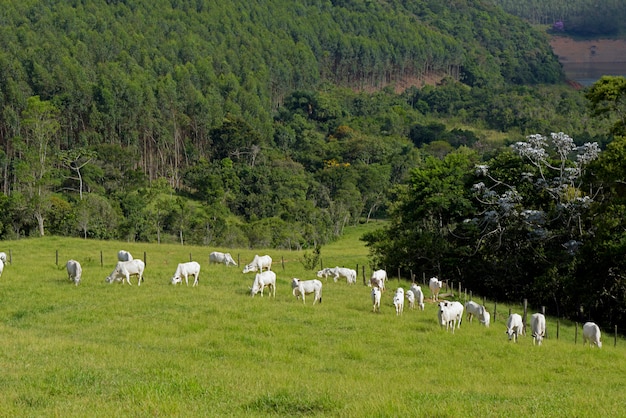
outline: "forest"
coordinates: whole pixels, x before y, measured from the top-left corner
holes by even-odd
[[[493,297],[513,298],[555,289],[546,303],[568,312],[592,300],[612,307],[606,314],[614,319],[624,314],[623,267],[612,256],[621,251],[620,179],[624,179],[619,153],[623,129],[623,84],[621,78],[609,78],[584,92],[566,85],[560,64],[550,48],[548,34],[490,1],[372,1],[366,0],[256,1],[72,1],[3,1],[0,11],[0,168],[3,180],[0,198],[0,239],[48,235],[250,248],[318,249],[339,236],[346,225],[388,218],[390,226],[367,238],[375,264],[463,279]],[[603,298],[591,284],[575,287],[591,271],[604,272]],[[539,160],[512,151],[516,144],[526,144],[535,137],[537,152],[550,156]],[[549,140],[554,132],[570,148],[560,152]],[[486,167],[482,187],[475,171],[477,166]],[[514,217],[497,205],[515,205]],[[502,287],[501,277],[510,278],[514,286]],[[578,155],[591,159],[577,167]],[[537,222],[521,221],[520,216],[531,216]]]

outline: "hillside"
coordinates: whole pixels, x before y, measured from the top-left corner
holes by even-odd
[[[600,39],[578,40],[562,36],[555,36],[549,41],[562,66],[567,77],[584,85],[589,85],[597,80],[603,75],[626,75],[626,39]]]

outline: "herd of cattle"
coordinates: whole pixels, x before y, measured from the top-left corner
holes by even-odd
[[[437,318],[440,326],[452,331],[460,327],[465,312],[470,323],[475,316],[487,328],[490,324],[490,315],[485,307],[471,300],[464,305],[457,301],[439,300],[440,291],[443,287],[443,282],[434,276],[429,282],[429,288],[433,302],[437,302]],[[261,256],[255,255],[254,259],[244,267],[243,273],[256,272],[250,293],[253,298],[256,294],[264,295],[264,289],[268,288],[269,296],[276,296],[276,274],[271,270],[272,258],[268,255]],[[145,264],[141,259],[134,259],[130,252],[121,249],[118,253],[118,261],[113,271],[105,280],[108,283],[119,282],[131,284],[130,277],[137,276],[139,287],[143,279]],[[419,285],[412,283],[406,293],[402,287],[396,289],[393,299],[396,315],[403,315],[405,298],[412,310],[415,306],[424,311],[424,293]],[[301,280],[293,277],[291,284],[292,294],[298,299],[302,298],[303,304],[307,294],[314,294],[313,304],[322,301],[322,282],[318,280]],[[373,312],[380,312],[381,299],[388,279],[385,270],[377,270],[372,273],[370,283]],[[187,286],[190,275],[194,280],[192,286],[198,285],[200,264],[194,261],[178,264],[171,281],[174,286],[184,279]],[[336,283],[343,276],[349,284],[356,284],[357,270],[337,266],[332,268],[325,268],[317,272],[317,277],[327,279],[331,276]],[[506,323],[506,332],[509,340],[517,342],[519,334],[525,334],[525,328],[521,315],[511,312]],[[541,345],[546,332],[546,322],[544,314],[536,313],[531,316],[530,326],[534,344]],[[583,325],[583,344],[602,346],[600,329],[594,322],[588,322]],[[76,285],[80,284],[83,269],[78,261],[72,259],[67,261],[66,268],[69,280]],[[209,262],[237,266],[230,253],[212,252],[209,256]],[[7,260],[6,252],[0,252],[0,277]]]

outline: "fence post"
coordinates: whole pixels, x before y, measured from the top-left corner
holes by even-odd
[[[323,260],[321,256],[320,259],[320,270],[323,270]]]
[[[103,267],[103,253],[101,249],[100,251],[100,259],[101,267]]]
[[[616,324],[614,327],[614,347],[616,347],[617,343],[617,334],[618,336],[617,332],[618,328]]]
[[[494,322],[496,321],[497,311],[497,301],[494,301],[494,305],[493,318]]]
[[[558,320],[557,318],[556,331],[556,338],[558,341],[559,337],[560,323],[560,322],[559,318]]]
[[[363,284],[363,285],[367,285],[366,283],[365,266],[364,264],[362,267]]]
[[[241,264],[240,259],[240,255],[238,252],[237,257],[237,263],[239,267]]]
[[[12,264],[12,249],[10,249],[9,252],[9,263]]]
[[[58,248],[55,252],[55,263],[58,267]]]
[[[190,251],[189,256],[189,260],[190,262],[194,260],[192,258],[192,254]]]
[[[400,283],[401,270],[399,266],[398,269],[398,283]]]
[[[144,251],[143,257],[144,265],[148,266],[147,265],[147,260],[146,251]]]
[[[285,270],[285,265],[284,258],[285,257],[281,256],[281,260],[283,271]]]
[[[527,319],[527,306],[528,302],[526,298],[523,301],[523,322],[524,330],[526,329]]]

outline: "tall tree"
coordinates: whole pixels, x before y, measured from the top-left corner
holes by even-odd
[[[24,164],[21,166],[22,180],[25,184],[25,192],[30,204],[31,210],[37,221],[39,233],[42,237],[45,232],[44,224],[46,213],[49,207],[49,198],[52,178],[50,174],[52,169],[51,158],[54,154],[54,141],[60,126],[58,120],[59,113],[57,108],[48,101],[43,101],[37,96],[33,96],[28,99],[26,108],[22,113],[22,124],[24,128],[24,139],[22,151],[22,160]]]

